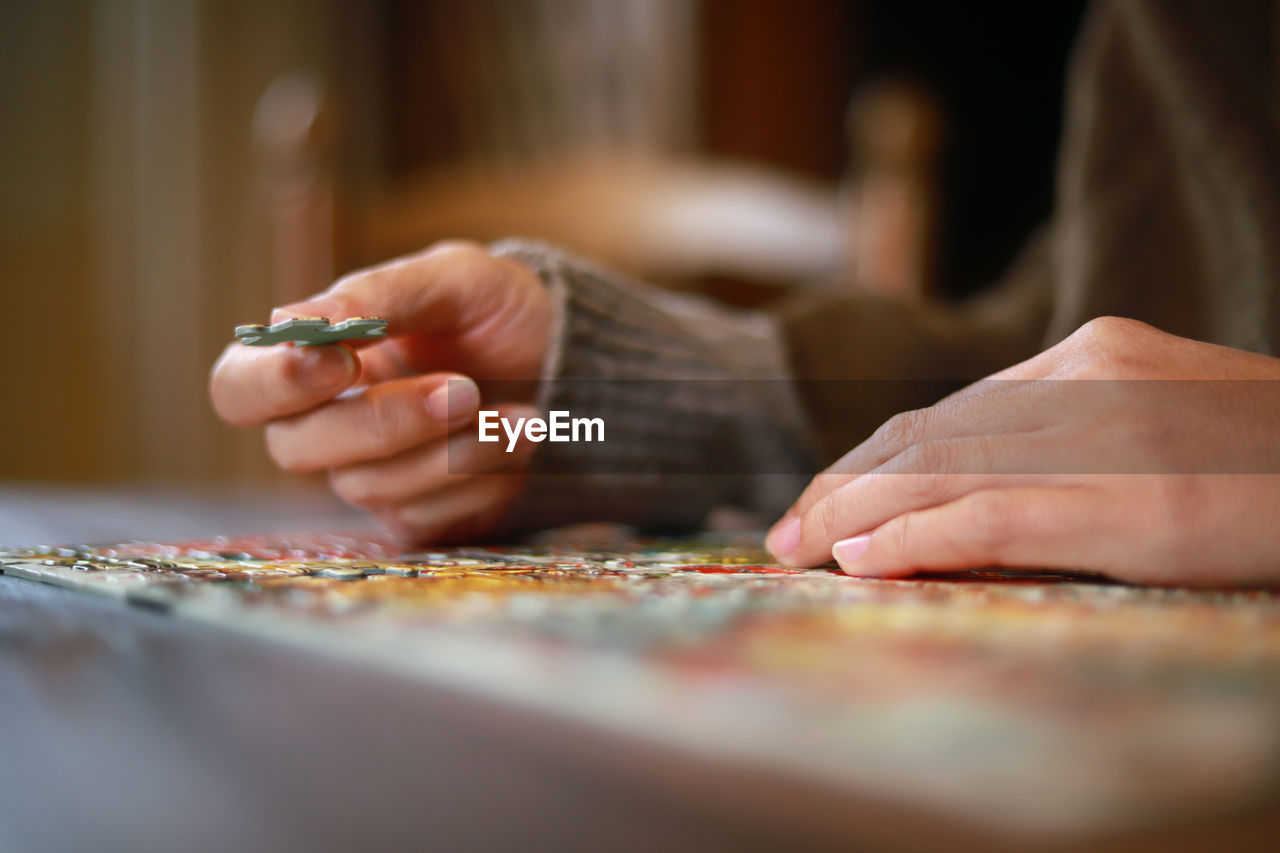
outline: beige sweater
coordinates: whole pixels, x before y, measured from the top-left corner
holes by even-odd
[[[543,246],[513,241],[497,250],[536,269],[561,300],[562,322],[546,371],[543,406],[605,419],[605,444],[543,444],[535,455],[530,486],[509,517],[512,530],[590,519],[621,520],[649,527],[692,528],[720,503],[776,515],[796,495],[810,473],[847,451],[893,412],[930,404],[956,384],[979,379],[1062,339],[1091,317],[1110,314],[1136,318],[1180,335],[1273,355],[1280,354],[1280,141],[1276,5],[1245,0],[1114,0],[1097,4],[1088,15],[1072,61],[1054,215],[1004,278],[982,296],[958,308],[918,308],[864,297],[817,293],[798,298],[773,315],[733,312],[641,285]]]

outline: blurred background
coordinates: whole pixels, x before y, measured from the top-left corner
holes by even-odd
[[[741,305],[761,305],[797,287],[846,287],[901,300],[958,300],[996,278],[1050,208],[1064,70],[1083,4],[861,0],[6,0],[0,7],[0,269],[6,326],[0,340],[0,480],[19,481],[254,483],[274,478],[257,434],[221,426],[205,400],[206,374],[237,323],[266,321],[271,306],[303,297],[343,272],[453,236],[487,240],[514,233],[548,239],[646,278]]]

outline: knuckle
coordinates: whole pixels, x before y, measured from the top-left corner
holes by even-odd
[[[879,537],[891,558],[901,559],[910,552],[915,526],[914,514],[908,513],[894,519],[886,525],[885,535]]]
[[[893,416],[878,429],[875,436],[880,443],[892,447],[903,447],[915,444],[924,429],[927,416],[927,409],[918,409],[901,412]]]
[[[994,553],[1013,538],[1019,535],[1025,519],[1023,506],[1009,499],[1006,493],[999,491],[986,491],[975,494],[969,498],[972,521],[971,529],[974,542],[984,553]]]
[[[325,293],[329,294],[342,295],[361,290],[373,275],[378,271],[379,267],[365,269],[349,272],[337,278]]]
[[[931,472],[927,473],[905,475],[908,479],[905,490],[908,498],[915,506],[933,506],[946,500],[949,492],[949,485],[950,475],[944,473]]]
[[[362,443],[373,452],[384,454],[398,451],[408,436],[416,431],[427,418],[427,413],[424,405],[413,406],[412,401],[400,395],[387,393],[366,394],[361,411],[360,424]]]
[[[903,489],[909,499],[918,504],[931,505],[941,502],[949,495],[958,464],[956,451],[950,442],[934,441],[915,445],[900,454],[901,476],[906,478]]]
[[[833,542],[842,536],[845,513],[840,501],[838,494],[823,499],[814,505],[806,517],[808,522],[804,527],[809,527],[809,541],[822,542]]]
[[[265,442],[269,456],[280,469],[289,473],[306,473],[314,469],[299,452],[291,434],[281,424],[270,424],[264,431]]]
[[[464,255],[468,254],[489,256],[487,250],[477,241],[455,238],[434,242],[428,250],[428,254],[448,254],[452,253]]]
[[[1143,376],[1148,350],[1147,339],[1154,330],[1145,323],[1122,317],[1104,316],[1091,319],[1084,324],[1068,339],[1075,348],[1078,357],[1072,362],[1071,374],[1074,378],[1089,379],[1120,379],[1137,378]]]
[[[1154,330],[1146,323],[1129,318],[1113,316],[1101,316],[1088,321],[1080,328],[1086,338],[1112,345],[1133,343]]]
[[[945,474],[952,473],[956,464],[956,453],[952,445],[945,441],[928,441],[913,445],[900,454],[900,465],[904,471],[921,474]]]
[[[492,256],[478,243],[462,240],[449,240],[437,243],[428,249],[425,256],[433,262],[456,270],[461,274],[466,274],[492,262]]]
[[[1128,338],[1149,327],[1145,324],[1133,319],[1115,316],[1099,316],[1086,321],[1076,333],[1088,339],[1113,341]]]
[[[387,443],[389,432],[389,420],[394,419],[394,407],[388,405],[384,395],[366,395],[361,411],[359,429],[364,443],[373,448],[383,448]]]

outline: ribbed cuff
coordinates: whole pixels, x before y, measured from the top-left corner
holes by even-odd
[[[544,411],[564,410],[576,417],[600,417],[606,426],[604,444],[542,443],[532,457],[529,486],[510,513],[509,524],[522,530],[590,520],[620,521],[644,527],[694,529],[715,506],[728,505],[773,515],[785,507],[803,485],[814,464],[811,433],[789,378],[776,326],[768,314],[735,312],[698,299],[653,288],[536,242],[511,240],[492,246],[493,254],[522,263],[537,273],[558,300],[558,327],[545,363],[538,403]]]

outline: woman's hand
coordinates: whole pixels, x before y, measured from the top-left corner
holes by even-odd
[[[476,535],[491,526],[520,488],[522,469],[532,447],[527,442],[507,454],[505,442],[479,444],[474,424],[483,391],[495,380],[517,380],[526,398],[485,404],[509,418],[536,416],[528,404],[548,346],[553,311],[550,293],[529,269],[470,244],[452,243],[347,276],[313,299],[274,310],[272,323],[292,317],[382,317],[389,320],[388,336],[378,341],[342,346],[251,348],[232,343],[211,371],[210,392],[216,412],[235,426],[264,426],[268,450],[278,466],[293,473],[328,469],[332,488],[343,499],[369,510],[403,538],[421,542]]]
[[[1276,583],[1280,572],[1280,360],[1176,337],[1134,321],[1101,317],[1047,351],[922,410],[900,414],[815,479],[768,536],[769,551],[786,564],[810,567],[834,558],[849,575],[902,576],[917,570],[945,570],[995,566],[1093,570],[1134,582],[1169,584]]]

